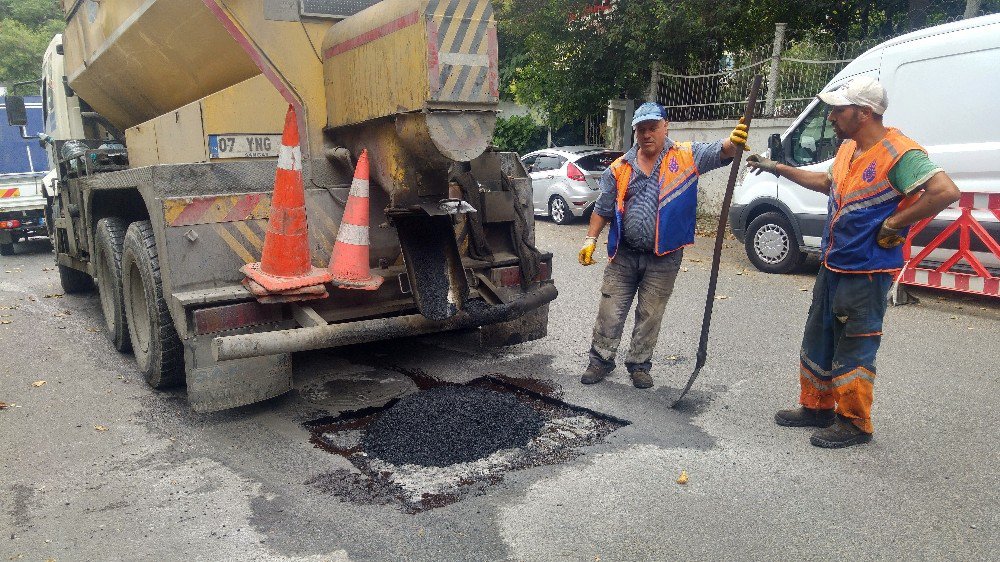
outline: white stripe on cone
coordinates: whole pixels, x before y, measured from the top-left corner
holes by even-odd
[[[352,197],[367,198],[369,197],[369,180],[354,178],[352,182],[349,195]]]
[[[278,164],[278,168],[291,171],[297,171],[301,170],[301,151],[299,146],[290,147],[282,144],[279,149]]]
[[[365,246],[369,245],[369,227],[356,225],[344,222],[342,222],[338,231],[337,242],[345,243],[358,246]]]

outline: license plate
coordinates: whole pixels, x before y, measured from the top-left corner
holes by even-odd
[[[225,135],[208,135],[210,158],[216,159],[227,158],[256,158],[277,157],[281,141],[281,134],[229,134]]]

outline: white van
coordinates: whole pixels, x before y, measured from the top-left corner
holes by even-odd
[[[850,63],[822,90],[831,91],[857,75],[875,76],[888,90],[889,104],[884,124],[897,128],[926,148],[932,161],[944,169],[963,192],[1000,193],[1000,14],[959,21],[907,34],[874,47]],[[809,253],[819,253],[828,197],[767,173],[746,174],[742,184],[737,186],[729,220],[736,237],[745,244],[748,257],[760,271],[783,274],[796,268]],[[808,106],[785,133],[769,138],[769,157],[784,163],[815,171],[828,172],[840,143],[826,118],[830,107],[816,99]],[[925,245],[954,219],[960,211],[947,209],[916,237],[914,247]],[[990,213],[974,213],[996,240],[1000,238],[1000,224]],[[971,248],[988,268],[1000,267],[1000,262],[974,240]],[[934,252],[929,258],[943,261],[951,252]]]

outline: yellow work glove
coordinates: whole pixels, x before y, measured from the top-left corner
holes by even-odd
[[[889,249],[897,247],[901,245],[905,242],[905,238],[900,235],[901,229],[893,228],[888,226],[884,221],[877,235],[877,242],[881,248]]]
[[[592,265],[596,262],[593,259],[593,254],[596,248],[597,238],[589,236],[585,238],[585,242],[579,253],[578,258],[580,264],[586,266]]]
[[[748,140],[748,126],[744,123],[744,119],[741,118],[738,125],[734,129],[729,138],[730,142],[735,145],[742,148],[742,150],[746,151],[750,150],[747,144]]]

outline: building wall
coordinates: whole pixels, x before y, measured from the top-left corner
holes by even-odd
[[[736,121],[707,121],[671,122],[669,128],[669,137],[675,141],[704,141],[708,142],[728,137],[737,122]],[[729,175],[729,167],[727,166],[702,176],[699,181],[699,212],[719,216]],[[792,123],[794,118],[753,119],[749,137],[750,152],[744,154],[763,153],[767,148],[767,138],[774,133],[783,133]],[[745,165],[742,165],[739,179],[745,172]]]

